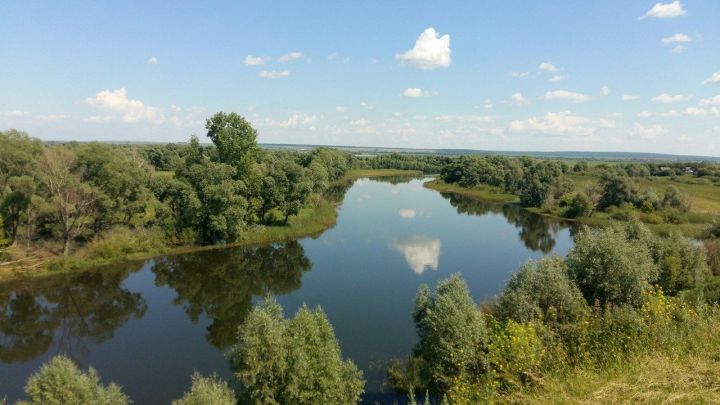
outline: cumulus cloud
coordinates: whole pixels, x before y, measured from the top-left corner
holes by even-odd
[[[576,103],[580,103],[588,101],[592,98],[587,95],[580,93],[563,90],[556,90],[554,91],[550,91],[545,93],[545,99],[550,100],[561,100],[570,101]]]
[[[354,120],[349,123],[352,126],[366,126],[370,124],[370,121],[366,119],[362,118],[363,119]]]
[[[345,112],[349,109],[345,106],[336,106],[335,109],[336,112]]]
[[[99,92],[93,97],[87,97],[84,102],[102,111],[105,115],[99,116],[95,116],[96,120],[103,120],[108,121],[113,119],[118,116],[122,122],[129,123],[148,122],[152,124],[162,124],[165,120],[164,115],[155,107],[145,105],[142,101],[129,99],[125,88],[121,88],[116,90],[104,90]]]
[[[601,94],[604,96],[608,96],[610,92],[609,86],[605,85],[601,87]]]
[[[639,96],[630,94],[625,94],[621,96],[621,100],[624,101],[633,101],[639,99]]]
[[[659,95],[652,98],[651,101],[658,103],[664,103],[666,104],[671,103],[682,102],[688,100],[688,97],[683,95],[672,95],[665,93]]]
[[[264,65],[268,60],[268,58],[250,55],[247,55],[244,60],[244,64],[250,66],[257,66]]]
[[[148,64],[157,64],[159,60],[158,59],[157,57],[153,56],[151,56],[147,61]]]
[[[510,72],[510,76],[512,77],[519,78],[524,78],[529,76],[529,72]]]
[[[707,85],[714,84],[720,84],[720,72],[715,72],[709,77],[705,80],[704,79],[703,84]]]
[[[692,41],[692,38],[686,34],[682,33],[677,33],[671,36],[667,37],[666,37],[661,40],[662,43],[666,44],[683,43],[687,43]]]
[[[273,71],[263,70],[258,73],[258,76],[265,79],[276,79],[285,78],[289,77],[290,73],[288,70],[277,71]]]
[[[547,62],[543,62],[538,66],[539,68],[540,69],[547,72],[558,72],[559,70],[553,63]]]
[[[404,64],[423,70],[429,70],[439,68],[446,68],[450,66],[451,62],[450,35],[446,34],[441,37],[432,26],[423,31],[417,39],[413,48],[401,54],[397,54],[396,58]]]
[[[687,48],[683,45],[678,45],[674,47],[671,50],[672,53],[680,53],[684,52]]]
[[[288,118],[283,120],[279,120],[267,119],[258,123],[258,126],[272,127],[276,127],[286,129],[311,126],[317,122],[317,116],[308,114],[303,112],[293,112]]]
[[[303,53],[296,51],[295,52],[291,52],[283,55],[278,58],[279,63],[288,63],[302,59],[305,57]]]
[[[647,11],[645,15],[639,17],[639,19],[650,18],[671,18],[685,15],[687,13],[683,5],[680,0],[676,0],[670,3],[656,3],[651,9]]]
[[[516,133],[556,135],[571,135],[590,136],[596,134],[599,130],[609,128],[614,128],[615,124],[614,120],[602,119],[592,119],[587,117],[576,115],[568,111],[563,111],[555,113],[550,112],[541,117],[532,117],[523,121],[511,121],[508,131]]]
[[[392,248],[403,255],[409,267],[417,274],[422,274],[428,268],[435,270],[438,268],[441,245],[440,239],[432,239],[422,236],[414,236],[409,238],[399,241],[392,245]]]
[[[658,124],[651,125],[646,127],[638,123],[635,123],[631,134],[639,137],[645,139],[652,139],[664,134],[668,131],[665,128]]]
[[[518,92],[511,95],[510,98],[515,104],[520,105],[529,105],[530,101],[522,94]]]
[[[423,93],[423,91],[419,88],[406,88],[403,92],[403,96],[408,97],[422,97]]]
[[[701,99],[700,103],[700,106],[720,106],[720,95],[716,95],[716,96],[709,98]]]
[[[566,77],[565,75],[555,75],[548,80],[551,82],[558,82],[563,81],[567,78]]]
[[[333,52],[327,56],[328,61],[335,63],[339,63],[344,64],[349,62],[351,58],[342,56],[338,53],[337,52]]]
[[[360,104],[361,107],[367,110],[374,110],[375,107],[372,105],[364,101],[363,100]]]

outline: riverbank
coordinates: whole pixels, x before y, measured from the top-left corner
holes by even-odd
[[[143,261],[159,255],[176,255],[223,248],[283,242],[309,237],[316,237],[326,230],[334,227],[337,217],[337,208],[343,201],[336,201],[331,197],[326,197],[303,209],[296,216],[290,217],[287,225],[266,225],[250,228],[240,240],[231,244],[217,245],[192,245],[172,246],[156,244],[147,250],[134,251],[111,257],[88,257],[87,249],[81,248],[69,256],[64,257],[48,249],[35,248],[27,249],[18,247],[8,248],[5,253],[11,258],[0,265],[0,283],[21,279],[40,278],[58,274],[76,272],[127,261]],[[341,186],[358,178],[377,177],[420,176],[422,172],[410,170],[380,169],[359,169],[348,171],[344,177],[332,185]],[[147,235],[135,235],[139,239],[147,238]]]
[[[708,231],[716,217],[706,212],[700,213],[692,213],[693,222],[677,223],[653,223],[646,220],[647,215],[638,210],[625,211],[612,214],[607,212],[594,211],[591,216],[568,218],[561,215],[564,210],[559,207],[555,209],[545,208],[528,207],[524,209],[535,214],[566,221],[574,222],[593,227],[607,227],[614,221],[620,221],[634,216],[643,222],[649,229],[658,234],[666,236],[673,232],[679,232],[688,237],[696,239],[703,239],[707,237]],[[424,183],[425,187],[439,192],[456,194],[484,201],[498,203],[515,204],[519,202],[519,197],[488,187],[465,188],[454,184],[445,183],[441,180],[437,179]]]

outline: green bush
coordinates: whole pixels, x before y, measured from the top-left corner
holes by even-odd
[[[542,259],[538,261],[525,263],[511,278],[503,290],[496,305],[496,315],[503,320],[509,319],[519,322],[529,322],[539,320],[550,324],[575,322],[587,316],[589,309],[579,289],[568,277],[567,268],[562,258],[557,257],[550,259]]]
[[[215,405],[235,405],[237,402],[232,391],[225,381],[220,380],[217,376],[204,377],[195,372],[192,377],[192,385],[189,391],[180,399],[173,401],[171,405],[204,405],[208,404]]]
[[[652,256],[659,268],[658,284],[669,294],[675,294],[683,290],[695,288],[704,282],[710,274],[707,264],[704,249],[675,231],[666,238],[655,238],[655,242],[651,246]]]
[[[123,257],[135,253],[155,253],[160,252],[167,247],[163,234],[159,230],[131,229],[124,227],[117,227],[103,234],[90,242],[81,250],[80,255],[86,259],[91,259],[110,260]]]
[[[415,349],[415,354],[423,359],[425,366],[423,375],[431,388],[442,392],[452,385],[453,381],[463,375],[470,376],[479,376],[487,370],[487,359],[484,349],[487,336],[486,327],[480,311],[476,307],[465,281],[458,275],[453,275],[449,278],[440,281],[433,293],[426,285],[421,286],[416,297],[413,317],[419,337],[419,341]]]
[[[589,216],[592,212],[594,208],[593,204],[589,197],[583,192],[579,192],[574,195],[569,204],[566,212],[566,216],[570,218],[575,218]]]
[[[644,241],[631,239],[622,231],[611,227],[603,230],[591,230],[585,227],[575,236],[575,244],[567,256],[567,263],[571,278],[578,286],[588,303],[592,304],[596,301],[603,305],[610,303],[617,305],[628,305],[640,306],[642,298],[642,293],[650,288],[650,282],[657,278],[657,268]]]
[[[24,405],[63,405],[67,404],[88,405],[125,405],[131,403],[130,399],[122,392],[120,387],[113,383],[103,386],[97,373],[94,369],[90,368],[88,373],[84,373],[67,357],[61,355],[55,357],[42,366],[40,370],[29,378],[25,391],[30,400],[18,402]]]
[[[241,387],[241,402],[251,404],[348,404],[357,403],[363,390],[362,374],[351,361],[342,359],[339,344],[335,337],[332,327],[321,309],[312,311],[302,306],[293,319],[285,320],[280,306],[273,298],[269,298],[250,313],[239,330],[238,341],[228,354]]]

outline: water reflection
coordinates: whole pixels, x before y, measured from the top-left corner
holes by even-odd
[[[152,270],[156,275],[156,285],[162,286],[166,285],[174,289],[177,295],[174,301],[175,305],[182,305],[187,314],[193,322],[197,322],[201,314],[205,313],[212,320],[206,335],[208,341],[217,348],[225,348],[234,342],[238,326],[242,323],[252,306],[252,298],[269,294],[287,294],[301,287],[301,275],[311,268],[311,262],[305,255],[301,244],[293,242],[256,247],[244,247],[202,252],[197,254],[164,257],[156,261]]]
[[[516,204],[507,204],[487,202],[451,193],[440,193],[444,198],[448,199],[451,205],[456,208],[458,213],[482,216],[490,213],[503,215],[509,223],[520,229],[518,234],[519,238],[528,249],[545,253],[552,251],[556,243],[555,236],[561,230],[569,227],[569,223],[552,218],[531,213]]]
[[[100,343],[112,338],[115,331],[132,317],[141,318],[147,310],[147,305],[143,297],[122,287],[122,283],[136,266],[126,265],[119,269],[106,268],[99,271],[87,272],[76,275],[4,284],[0,286],[0,362],[8,363],[29,361],[49,350],[55,339],[56,352],[64,352],[81,362],[88,357],[88,343]]]
[[[417,211],[413,209],[405,208],[401,209],[399,209],[398,212],[399,216],[404,219],[412,219],[416,217],[417,215]]]
[[[403,254],[408,266],[416,273],[420,275],[428,268],[438,270],[441,243],[439,239],[432,239],[422,236],[416,235],[393,243],[391,247],[397,251]]]

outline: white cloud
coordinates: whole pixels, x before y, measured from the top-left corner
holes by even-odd
[[[664,134],[668,131],[665,128],[658,124],[656,124],[646,127],[638,123],[635,123],[631,134],[639,137],[645,139],[652,139]]]
[[[551,82],[558,82],[563,81],[567,78],[566,77],[565,75],[555,75],[548,80]]]
[[[292,128],[305,127],[311,126],[317,122],[317,116],[308,114],[303,112],[293,112],[287,119],[281,120],[277,120],[267,119],[258,123],[258,126],[275,127],[286,129]]]
[[[336,112],[345,112],[349,109],[345,106],[336,106],[335,109]]]
[[[415,236],[399,241],[391,247],[403,255],[409,267],[417,274],[422,274],[428,268],[435,270],[438,268],[441,245],[440,239],[431,239],[421,236]]]
[[[609,86],[605,85],[601,87],[601,94],[604,96],[608,96],[610,92]]]
[[[404,219],[412,219],[416,217],[417,215],[417,211],[413,209],[403,208],[404,209],[399,209],[398,212],[399,216]]]
[[[635,95],[627,94],[625,94],[621,96],[621,100],[624,101],[633,101],[639,99],[639,96]]]
[[[710,108],[705,108],[689,107],[684,110],[682,114],[689,116],[709,116],[711,115],[716,117],[720,115],[720,109],[714,106]]]
[[[338,52],[333,52],[327,56],[328,61],[336,63],[340,63],[344,64],[349,62],[351,58],[341,56]]]
[[[258,76],[265,79],[274,79],[287,78],[290,74],[291,73],[287,70],[277,71],[273,71],[263,70],[258,73]]]
[[[680,53],[684,52],[687,48],[683,45],[678,45],[674,47],[671,50],[672,53]]]
[[[529,76],[529,72],[510,72],[510,76],[512,77],[519,78],[524,78]]]
[[[423,31],[417,39],[413,48],[401,54],[397,54],[396,58],[405,64],[424,70],[429,70],[443,67],[446,68],[450,66],[451,62],[450,37],[447,33],[441,37],[432,26]]]
[[[538,66],[539,68],[540,69],[547,72],[558,72],[559,70],[553,63],[547,62],[543,62]]]
[[[364,101],[363,100],[360,104],[361,107],[367,110],[373,110],[375,107],[372,105]]]
[[[656,114],[658,113],[647,111],[643,111],[639,113],[638,112],[637,116],[643,118],[647,118],[658,115]]]
[[[371,122],[368,120],[363,118],[363,119],[354,120],[349,123],[352,126],[366,126]]]
[[[683,4],[678,0],[676,0],[670,3],[657,3],[644,15],[638,18],[640,19],[649,18],[671,18],[681,16],[686,14]]]
[[[295,52],[291,52],[283,55],[278,58],[279,63],[289,63],[297,60],[302,59],[305,57],[303,53],[296,51]]]
[[[544,97],[548,100],[563,100],[570,101],[576,103],[580,103],[588,101],[592,98],[587,95],[580,93],[563,90],[556,90],[554,91],[546,92]]]
[[[406,88],[403,92],[403,96],[408,97],[422,97],[423,95],[423,91],[419,88]]]
[[[716,95],[716,96],[709,98],[702,99],[699,104],[701,106],[720,106],[720,95]]]
[[[709,77],[705,80],[704,79],[703,84],[707,85],[714,84],[720,84],[720,72],[715,72]]]
[[[688,97],[683,95],[672,95],[665,93],[664,93],[652,98],[651,101],[658,103],[673,103],[680,102],[688,100]]]
[[[244,64],[250,66],[257,66],[264,65],[268,60],[268,58],[250,55],[247,55],[244,60]]]
[[[687,43],[692,41],[692,38],[686,34],[682,33],[677,33],[673,35],[672,36],[663,38],[661,42],[665,44],[682,43]]]
[[[158,58],[154,56],[151,56],[147,61],[148,64],[157,64],[158,62]]]
[[[64,114],[50,114],[46,115],[42,115],[38,118],[44,121],[56,121],[69,119],[73,116],[65,114]]]
[[[530,101],[524,96],[520,93],[519,92],[512,94],[510,97],[511,100],[518,105],[529,105]]]
[[[113,117],[106,114],[112,113],[119,114],[121,121],[127,123],[136,123],[145,121],[154,124],[162,124],[165,120],[164,116],[156,107],[146,106],[142,101],[129,99],[125,88],[121,88],[113,91],[109,90],[104,90],[99,92],[93,97],[86,98],[84,102],[107,113],[101,118],[110,121]]]
[[[588,136],[593,135],[602,129],[609,128],[613,128],[615,124],[614,120],[602,119],[592,119],[587,117],[575,115],[569,111],[563,111],[555,113],[549,112],[542,118],[533,117],[523,121],[512,121],[509,128],[509,132],[535,134],[560,135],[573,135]]]

